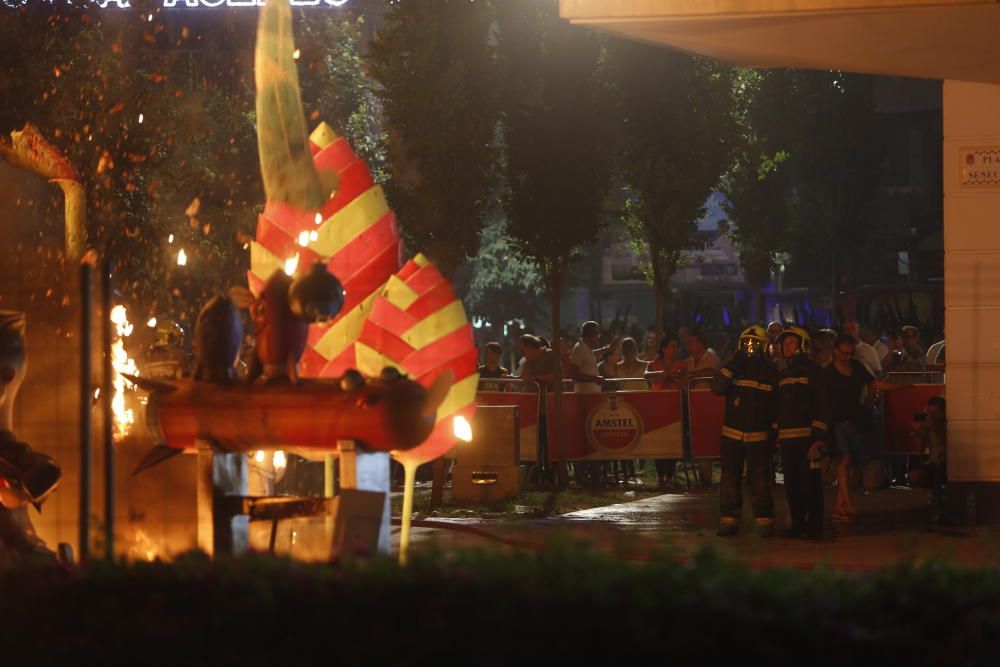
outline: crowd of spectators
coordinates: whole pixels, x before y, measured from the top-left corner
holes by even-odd
[[[710,377],[734,354],[739,334],[737,329],[707,329],[683,326],[658,339],[652,327],[645,331],[615,327],[603,330],[596,321],[583,322],[577,336],[564,335],[551,342],[533,334],[521,334],[513,347],[510,373],[502,363],[504,348],[496,341],[485,343],[483,364],[480,368],[481,388],[504,389],[487,383],[492,379],[504,377],[538,381],[550,388],[558,370],[564,381],[572,381],[572,391],[586,393],[644,389],[661,390],[682,388],[691,377]],[[833,409],[831,453],[827,464],[829,475],[837,480],[838,494],[833,513],[836,520],[852,520],[857,513],[850,491],[860,465],[866,460],[866,445],[876,428],[873,406],[877,388],[888,390],[897,385],[927,380],[927,373],[943,370],[945,355],[944,339],[933,343],[925,351],[918,327],[910,325],[884,332],[853,320],[845,322],[839,332],[829,328],[812,329],[812,359],[823,369]],[[943,482],[946,432],[941,426],[944,413],[943,399],[928,409],[929,419],[914,423],[912,437],[923,439],[925,455],[913,480],[925,477],[938,490]],[[655,462],[659,487],[675,487],[676,461],[660,460]],[[780,351],[775,341],[786,327],[778,321],[767,325],[771,357],[780,365]],[[702,483],[713,481],[710,461],[700,466]],[[597,483],[602,475],[591,465],[581,477]],[[621,462],[627,478],[635,472],[633,462]],[[909,470],[889,472],[900,482]]]

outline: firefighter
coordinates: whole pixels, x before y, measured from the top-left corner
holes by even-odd
[[[739,339],[739,348],[733,358],[712,378],[711,389],[715,394],[725,396],[725,416],[721,436],[721,450],[722,472],[720,486],[720,523],[717,535],[725,537],[736,535],[739,531],[739,521],[742,510],[742,478],[744,462],[747,464],[753,511],[758,534],[763,537],[773,537],[773,501],[770,488],[773,409],[775,382],[775,369],[767,351],[768,338],[765,329],[755,325],[744,330]]]
[[[786,495],[791,517],[791,524],[784,532],[784,536],[792,538],[818,539],[822,538],[823,518],[823,499],[822,476],[819,460],[825,455],[829,429],[829,401],[821,378],[820,367],[809,357],[811,345],[809,334],[802,328],[793,326],[784,330],[776,340],[782,357],[779,368],[775,416],[775,425],[782,462]]]

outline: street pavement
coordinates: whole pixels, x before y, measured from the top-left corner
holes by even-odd
[[[588,509],[546,518],[483,521],[475,518],[433,519],[459,529],[415,528],[411,548],[415,551],[431,548],[446,550],[462,547],[479,547],[489,549],[535,549],[553,541],[571,541],[583,548],[599,549],[622,559],[637,560],[672,558],[683,560],[706,548],[755,567],[780,566],[806,568],[820,566],[865,570],[907,560],[939,559],[966,565],[1000,565],[1000,527],[986,528],[935,526],[929,521],[926,490],[895,487],[854,497],[860,514],[853,523],[827,522],[824,540],[816,542],[782,538],[762,539],[754,534],[747,488],[741,534],[733,538],[719,538],[714,534],[718,520],[718,485],[705,489],[657,495],[639,494],[635,501]],[[778,531],[789,523],[783,484],[773,487]],[[826,508],[829,515],[837,489],[827,488]]]

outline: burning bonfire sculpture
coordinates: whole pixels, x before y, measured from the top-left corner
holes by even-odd
[[[199,315],[196,336],[197,369],[193,379],[166,383],[135,379],[151,392],[148,421],[160,444],[139,465],[144,469],[178,452],[207,444],[221,452],[279,449],[307,454],[342,449],[353,440],[361,451],[388,452],[403,464],[406,476],[400,558],[405,561],[416,466],[445,454],[459,437],[468,438],[478,376],[471,326],[449,283],[425,257],[419,254],[399,269],[399,240],[392,211],[363,161],[324,123],[307,138],[293,53],[290,6],[286,0],[276,0],[261,8],[256,57],[258,142],[267,202],[251,252],[250,290],[233,290],[212,300]],[[242,335],[240,307],[248,307],[255,325],[256,349],[251,383],[235,383],[232,377]],[[287,274],[307,265],[310,271],[293,280]]]

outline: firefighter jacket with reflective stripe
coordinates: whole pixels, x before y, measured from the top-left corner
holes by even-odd
[[[780,371],[778,375],[775,417],[775,426],[780,441],[798,438],[810,438],[811,442],[820,441],[827,442],[829,438],[830,407],[828,394],[824,385],[820,367],[805,354],[798,354],[789,361],[787,367]]]
[[[725,413],[722,437],[749,443],[769,441],[771,434],[774,398],[776,387],[776,373],[771,360],[760,354],[749,357],[744,354],[738,354],[712,378],[711,389],[717,395],[725,396]]]

